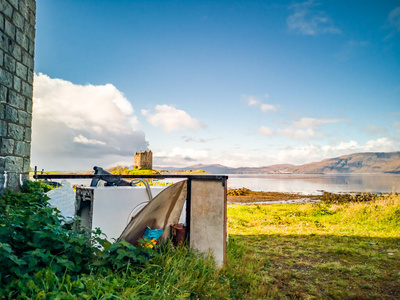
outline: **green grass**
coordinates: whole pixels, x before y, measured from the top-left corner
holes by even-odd
[[[228,205],[229,240],[227,251],[227,263],[221,268],[216,268],[211,256],[205,256],[184,247],[174,248],[169,241],[153,249],[145,250],[122,243],[108,244],[95,232],[89,240],[85,234],[74,231],[65,224],[60,223],[46,203],[42,188],[32,185],[23,193],[8,193],[0,199],[0,295],[5,299],[400,299],[400,195],[376,197],[370,202],[351,202],[336,204],[322,203],[315,205]],[[98,249],[97,244],[103,245],[104,250]]]
[[[229,266],[230,272],[239,273],[243,276],[252,278],[251,283],[252,288],[247,290],[249,298],[263,298],[269,296],[273,298],[336,299],[399,299],[400,292],[400,196],[393,195],[386,197],[380,197],[369,203],[348,203],[337,205],[320,204],[316,205],[287,205],[229,206],[228,211],[230,238],[238,245],[244,249],[242,257],[230,259]]]

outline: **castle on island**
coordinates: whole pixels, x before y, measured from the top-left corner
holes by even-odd
[[[136,168],[140,170],[152,170],[152,161],[153,155],[151,150],[147,151],[143,151],[137,152],[134,154],[134,168]]]

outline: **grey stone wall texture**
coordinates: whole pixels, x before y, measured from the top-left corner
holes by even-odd
[[[5,188],[18,189],[21,181],[29,179],[31,144],[32,101],[33,83],[34,61],[36,6],[36,0],[0,0],[0,194],[4,192]]]

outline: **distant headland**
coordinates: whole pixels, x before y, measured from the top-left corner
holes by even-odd
[[[278,164],[261,167],[246,167],[232,168],[217,164],[210,164],[206,165],[200,164],[182,168],[163,168],[169,171],[174,171],[175,169],[184,170],[201,170],[215,174],[349,174],[353,173],[358,174],[379,174],[383,173],[400,174],[400,151],[396,152],[377,152],[355,153],[327,159],[320,161],[301,165],[285,164]]]

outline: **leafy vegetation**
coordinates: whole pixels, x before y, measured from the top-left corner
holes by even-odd
[[[227,196],[244,196],[249,195],[253,192],[251,190],[243,187],[244,188],[234,189],[228,189],[227,194]]]
[[[128,298],[165,298],[176,299],[199,295],[210,297],[218,297],[217,295],[227,295],[226,286],[220,285],[219,271],[215,269],[214,260],[210,257],[203,257],[184,247],[176,249],[168,242],[154,250],[150,248],[135,247],[123,241],[119,243],[110,243],[102,237],[100,230],[96,230],[89,235],[85,232],[73,229],[56,210],[49,206],[44,192],[51,188],[42,182],[27,182],[22,193],[8,191],[0,200],[0,296],[11,299],[46,299],[50,298],[67,299],[106,299],[115,297]]]
[[[371,201],[377,199],[377,195],[375,194],[370,193],[348,194],[336,194],[325,192],[324,192],[321,198],[320,197],[321,202],[328,204],[340,204],[352,202],[366,202]]]
[[[130,169],[126,166],[116,165],[118,166],[116,166],[106,170],[109,172],[115,175],[158,175],[159,173],[158,171],[154,170],[140,170],[136,168]]]
[[[140,170],[136,168],[132,169],[128,169],[128,167],[118,165],[114,167],[106,170],[112,174],[117,175],[160,175],[160,173],[156,170]],[[173,184],[169,182],[163,182],[150,179],[149,178],[148,182],[150,186],[168,186]],[[137,185],[142,186],[144,186],[144,184],[140,182],[141,183],[137,183]],[[125,180],[130,180],[129,178],[125,178]]]
[[[44,193],[50,187],[38,182],[27,182],[22,193],[8,192],[0,199],[0,295],[8,299],[202,299],[399,299],[400,293],[400,195],[377,196],[368,201],[330,203],[326,201],[318,204],[290,205],[228,205],[229,239],[226,264],[221,269],[216,268],[212,256],[202,255],[185,247],[173,247],[169,241],[158,245],[153,249],[134,247],[124,242],[111,244],[104,239],[99,230],[88,234],[72,229],[54,209],[48,206]]]

